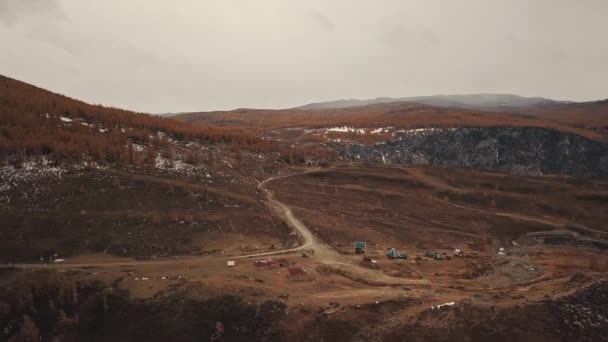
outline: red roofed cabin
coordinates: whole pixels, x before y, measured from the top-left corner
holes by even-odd
[[[254,263],[257,269],[273,269],[278,268],[280,267],[280,263],[278,261],[270,259],[258,259],[254,261]]]
[[[293,265],[288,267],[289,275],[292,276],[301,275],[305,275],[306,273],[306,272],[301,266]]]

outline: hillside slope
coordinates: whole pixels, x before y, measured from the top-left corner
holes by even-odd
[[[589,114],[583,109],[566,104],[560,105],[539,105],[529,113],[497,113],[466,109],[437,107],[409,102],[392,102],[345,108],[304,110],[300,109],[271,110],[257,109],[241,109],[230,111],[188,113],[176,115],[175,119],[191,124],[212,125],[237,128],[258,133],[283,128],[351,126],[365,128],[393,127],[402,129],[425,128],[487,127],[533,127],[550,129],[583,136],[599,142],[608,142],[608,104],[602,102],[594,105],[594,112]],[[552,115],[559,107],[559,115]]]
[[[88,158],[101,162],[124,162],[132,158],[133,152],[130,144],[147,144],[154,140],[159,144],[166,144],[167,139],[195,141],[211,143],[236,141],[240,144],[255,144],[258,140],[251,136],[233,129],[205,127],[194,127],[175,120],[98,105],[93,105],[42,89],[29,84],[0,75],[0,156],[20,159],[37,155],[52,155],[57,159],[68,159],[77,160]]]
[[[253,251],[287,241],[288,230],[275,218],[268,213],[258,199],[256,179],[272,173],[281,153],[268,152],[277,146],[240,130],[190,125],[171,119],[89,104],[2,76],[0,80],[0,229],[0,263],[56,258],[70,258],[78,254],[101,253],[117,256],[145,258],[173,255],[215,253],[242,248]],[[251,232],[257,235],[239,246],[217,245],[216,235],[228,227],[230,236],[244,236]]]

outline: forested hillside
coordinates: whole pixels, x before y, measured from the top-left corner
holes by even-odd
[[[196,141],[210,143],[228,143],[241,148],[253,148],[269,150],[273,147],[252,135],[234,129],[200,126],[193,126],[171,119],[109,107],[89,104],[58,94],[0,75],[0,154],[6,159],[21,159],[32,156],[53,154],[57,160],[88,158],[101,162],[117,162],[132,163],[140,161],[152,160],[158,148],[169,146],[169,141]],[[140,151],[133,148],[133,144],[150,145],[154,148],[147,149],[147,155],[137,155]]]

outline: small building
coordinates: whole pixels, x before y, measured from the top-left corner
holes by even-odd
[[[273,269],[278,268],[280,267],[280,263],[278,261],[270,259],[264,258],[262,259],[258,259],[254,261],[254,265],[255,265],[257,269]]]
[[[366,246],[366,242],[354,242],[355,253],[360,254],[364,254],[365,252]]]
[[[444,255],[439,252],[428,250],[425,254],[426,257],[432,258],[436,260],[444,260],[446,259],[445,255]]]
[[[235,267],[236,263],[237,262],[233,260],[229,260],[228,262],[227,260],[227,267]]]
[[[305,275],[306,273],[306,271],[300,266],[296,265],[292,265],[287,268],[290,276],[296,276]]]
[[[407,254],[398,252],[395,248],[391,248],[387,253],[387,257],[391,259],[407,259],[408,255]]]

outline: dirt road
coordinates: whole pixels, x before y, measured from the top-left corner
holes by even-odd
[[[305,224],[296,218],[289,206],[279,201],[271,190],[266,189],[266,184],[277,179],[286,178],[319,171],[319,167],[302,172],[288,175],[269,178],[259,183],[258,188],[263,191],[266,195],[269,207],[281,218],[292,227],[296,229],[302,238],[303,242],[300,246],[292,249],[247,255],[240,258],[273,255],[302,250],[312,251],[317,262],[324,265],[328,266],[336,272],[354,280],[376,286],[381,285],[385,286],[427,284],[429,281],[422,279],[400,279],[388,276],[381,271],[368,269],[352,263],[351,261],[324,243],[318,240]]]
[[[275,255],[298,251],[313,251],[314,255],[324,258],[334,259],[340,256],[339,253],[329,247],[325,244],[317,240],[314,234],[299,220],[295,216],[290,208],[283,203],[277,200],[272,191],[266,189],[265,185],[269,182],[283,178],[295,176],[317,171],[320,169],[316,168],[302,172],[283,176],[272,177],[258,183],[258,189],[264,192],[267,200],[268,207],[272,210],[290,226],[297,230],[302,239],[302,245],[291,249],[245,255],[239,257],[242,258]]]
[[[570,222],[562,219],[554,218],[550,219],[546,218],[535,217],[517,213],[503,212],[486,210],[463,205],[451,202],[446,200],[441,201],[447,205],[461,209],[478,212],[483,214],[506,217],[518,221],[525,221],[544,225],[556,228],[566,229],[570,226],[575,226],[580,229],[588,231],[596,234],[605,235],[605,232],[582,225]],[[422,169],[408,168],[408,172],[417,180],[438,189],[449,191],[461,194],[471,193],[472,192],[465,189],[454,187],[446,183],[439,179],[429,175]]]

